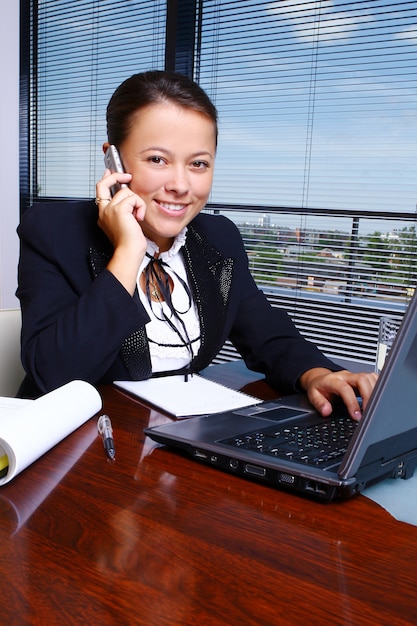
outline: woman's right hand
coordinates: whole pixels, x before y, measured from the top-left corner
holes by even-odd
[[[146,251],[147,243],[139,223],[145,218],[146,206],[142,199],[127,187],[122,188],[111,198],[110,188],[118,182],[128,184],[131,180],[131,175],[126,173],[112,173],[107,169],[101,179],[96,186],[96,202],[98,206],[98,224],[112,243],[114,247],[114,253],[107,267],[132,295],[135,289],[138,269]]]

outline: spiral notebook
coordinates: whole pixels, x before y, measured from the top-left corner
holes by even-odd
[[[114,381],[114,385],[122,389],[178,418],[182,418],[199,415],[207,415],[259,404],[260,400],[242,392],[237,391],[215,382],[194,374],[185,381],[184,375],[169,376],[152,378],[140,381]]]

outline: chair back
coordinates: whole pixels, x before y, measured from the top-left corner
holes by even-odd
[[[0,396],[5,396],[14,397],[17,392],[25,374],[20,357],[21,310],[17,309],[0,309]]]

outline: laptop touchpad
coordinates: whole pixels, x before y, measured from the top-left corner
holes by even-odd
[[[288,419],[300,416],[309,412],[300,408],[295,409],[275,404],[263,405],[257,405],[234,411],[233,413],[237,415],[255,417],[259,416],[265,419],[276,421],[280,421],[284,419]]]

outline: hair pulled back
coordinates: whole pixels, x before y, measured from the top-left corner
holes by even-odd
[[[207,116],[213,123],[217,142],[218,127],[217,122],[217,110],[204,90],[196,83],[187,77],[179,73],[155,70],[135,74],[121,83],[112,96],[107,107],[107,129],[108,141],[116,146],[120,146],[130,132],[135,114],[141,109],[150,105],[167,102],[199,112]]]

